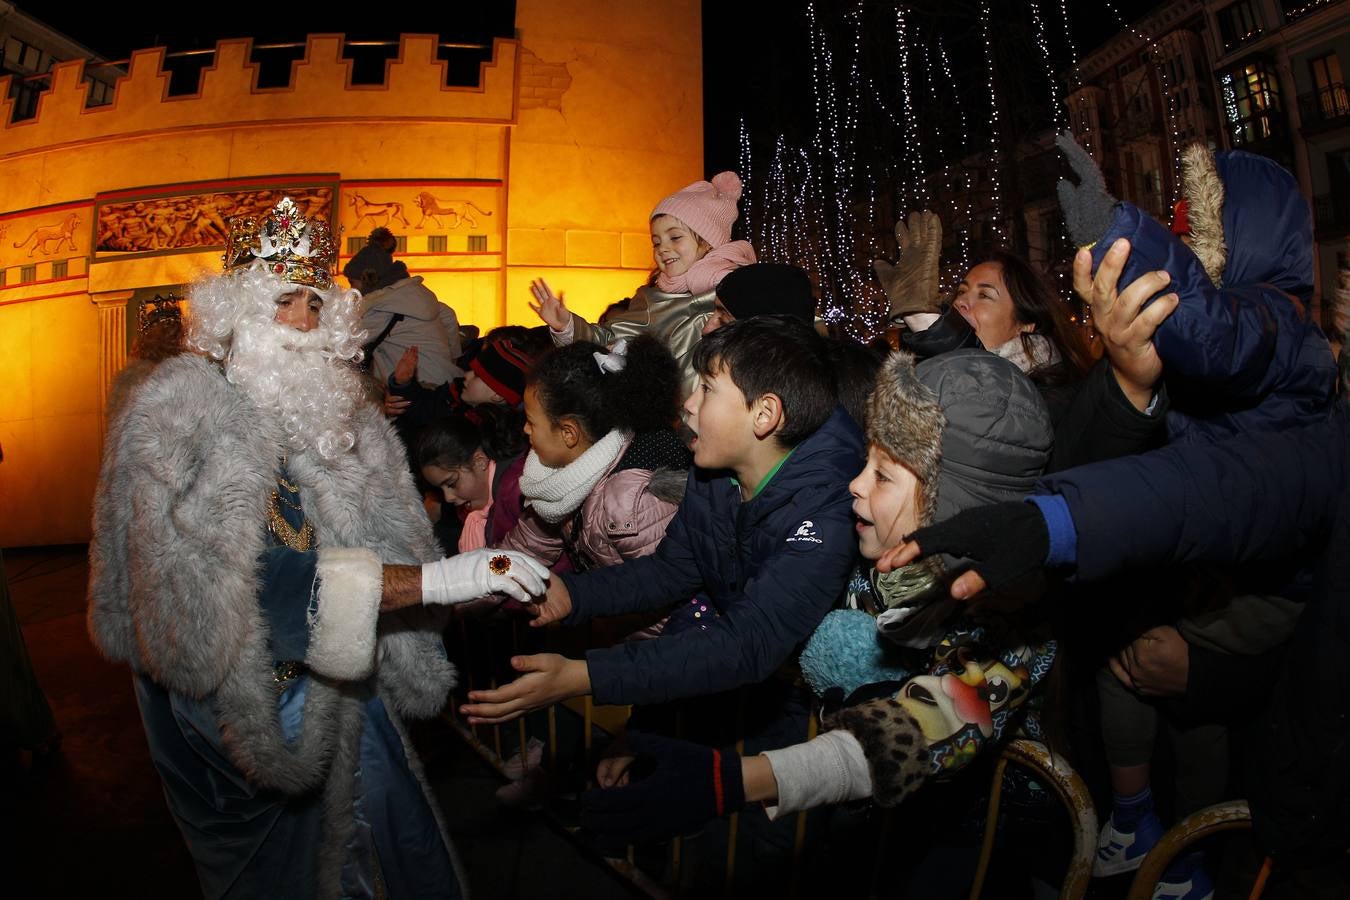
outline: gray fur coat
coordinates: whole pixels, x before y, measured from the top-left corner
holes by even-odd
[[[321,854],[339,854],[350,823],[351,791],[361,719],[361,695],[372,676],[396,724],[401,717],[429,717],[440,712],[454,684],[454,670],[445,658],[436,613],[423,607],[378,617],[381,563],[415,564],[439,558],[429,524],[404,462],[405,451],[376,407],[365,403],[356,414],[356,446],[337,460],[325,460],[313,452],[290,453],[287,464],[320,547],[317,615],[312,617],[309,664],[312,678],[299,739],[288,745],[281,735],[266,624],[258,603],[266,507],[284,450],[281,435],[240,391],[227,382],[218,363],[186,353],[162,363],[131,395],[120,415],[109,424],[94,510],[88,616],[91,638],[106,658],[127,663],[170,690],[196,698],[213,696],[231,760],[254,784],[295,794],[323,785],[327,839]]]

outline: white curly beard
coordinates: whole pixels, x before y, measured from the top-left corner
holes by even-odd
[[[227,379],[245,393],[259,409],[280,424],[292,449],[314,448],[325,458],[335,458],[353,447],[356,438],[350,421],[362,394],[356,373],[332,357],[327,336],[322,328],[306,333],[270,321],[237,324],[225,369]]]
[[[350,364],[360,358],[360,342],[365,336],[358,326],[355,293],[335,287],[315,293],[324,300],[319,327],[306,333],[276,322],[276,298],[297,288],[258,268],[202,280],[193,289],[189,309],[189,344],[224,363],[226,377],[281,426],[291,450],[313,449],[330,460],[350,450],[356,441],[352,418],[363,395],[360,377]]]

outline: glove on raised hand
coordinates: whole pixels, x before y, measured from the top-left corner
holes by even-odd
[[[549,573],[546,567],[528,555],[514,551],[487,549],[478,549],[422,565],[422,591],[424,604],[452,604],[470,601],[494,593],[504,593],[524,603],[544,593]]]
[[[1103,176],[1095,161],[1076,141],[1071,132],[1066,131],[1056,137],[1055,142],[1062,152],[1080,182],[1076,185],[1066,178],[1061,178],[1057,186],[1058,196],[1070,237],[1077,246],[1091,246],[1104,236],[1112,222],[1114,208],[1118,201],[1107,189]]]
[[[968,509],[942,522],[916,530],[905,539],[918,543],[925,557],[940,553],[973,560],[973,570],[982,576],[989,588],[996,589],[1017,581],[1044,567],[1050,550],[1048,527],[1039,507],[1030,502],[1012,501]]]
[[[940,216],[930,211],[909,212],[908,223],[898,222],[894,228],[901,255],[894,266],[882,260],[874,260],[874,268],[890,303],[889,317],[892,321],[903,315],[938,311],[939,302],[939,266],[942,243],[942,226]]]
[[[739,810],[745,806],[741,756],[733,752],[723,752],[687,741],[630,731],[626,737],[628,749],[637,758],[629,770],[632,780],[627,786],[605,789],[596,788],[583,793],[580,827],[602,838],[618,837],[629,843],[651,842],[692,831],[712,819]]]

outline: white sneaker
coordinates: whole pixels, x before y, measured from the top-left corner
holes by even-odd
[[[1141,819],[1138,828],[1131,832],[1122,832],[1116,829],[1113,816],[1108,819],[1101,829],[1093,872],[1093,877],[1107,877],[1134,871],[1141,865],[1144,858],[1162,836],[1162,826],[1155,816],[1149,815]]]

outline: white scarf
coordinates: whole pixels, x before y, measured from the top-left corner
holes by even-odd
[[[992,352],[1014,364],[1025,374],[1058,364],[1061,360],[1060,352],[1046,336],[1032,332],[1026,335],[1030,340],[1032,351],[1029,357],[1023,342],[1023,335],[1019,334],[995,348],[991,348]]]
[[[552,468],[544,465],[532,449],[528,455],[519,483],[522,495],[530,506],[548,523],[557,523],[562,521],[582,504],[596,485],[615,463],[629,435],[616,428],[591,446],[578,458],[562,468]]]

